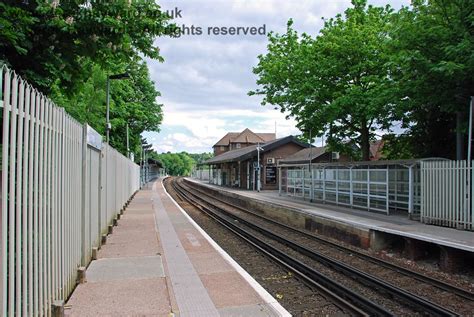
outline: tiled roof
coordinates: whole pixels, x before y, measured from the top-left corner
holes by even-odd
[[[231,140],[231,143],[263,143],[266,141],[265,140],[247,128],[239,134],[235,139]]]
[[[299,151],[292,155],[280,160],[280,163],[290,164],[307,163],[311,160],[312,161],[320,156],[325,153],[326,153],[326,148],[324,147],[312,147],[310,148],[306,148]]]
[[[277,139],[276,138],[276,134],[274,133],[255,133],[266,142],[273,140]]]
[[[240,132],[230,132],[228,133],[216,143],[213,147],[218,146],[227,146],[231,143],[262,143],[277,139],[275,133],[255,133],[247,128]]]
[[[208,160],[203,164],[209,164],[222,163],[236,161],[241,161],[257,155],[257,145],[250,145],[250,146],[239,149],[232,150],[219,155]],[[263,150],[260,152],[262,153],[280,146],[291,142],[296,143],[306,148],[309,145],[299,142],[295,137],[291,135],[286,137],[260,144],[260,146]]]
[[[241,133],[237,132],[229,132],[214,145],[215,146],[227,146],[229,145],[231,140],[238,136]]]

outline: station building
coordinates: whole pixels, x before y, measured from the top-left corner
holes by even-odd
[[[253,145],[260,143],[265,143],[276,139],[276,133],[255,133],[247,128],[240,132],[229,132],[223,137],[213,146],[214,156],[217,156],[221,154],[232,150],[244,148]]]
[[[301,142],[293,136],[289,136],[261,143],[253,144],[247,144],[243,147],[233,149],[224,152],[204,162],[204,164],[209,165],[209,182],[213,184],[252,190],[256,189],[256,183],[258,179],[258,159],[260,159],[260,175],[261,189],[278,189],[278,182],[279,176],[277,166],[280,160],[284,159],[304,149],[309,147],[309,145]],[[244,132],[249,131],[247,128]],[[239,140],[238,138],[233,140]]]

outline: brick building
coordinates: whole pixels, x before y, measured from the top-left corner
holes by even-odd
[[[258,177],[258,154],[257,145],[253,144],[227,151],[203,163],[209,165],[211,170],[210,182],[219,185],[255,190]],[[282,138],[258,144],[260,147],[260,171],[261,189],[278,189],[278,170],[277,165],[279,161],[309,146],[309,145],[301,142],[292,136]]]
[[[255,133],[247,128],[241,132],[229,132],[222,138],[213,146],[214,154],[216,156],[229,151],[243,148],[260,143],[265,143],[276,139],[275,133]]]

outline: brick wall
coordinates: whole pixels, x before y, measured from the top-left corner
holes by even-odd
[[[273,150],[263,153],[261,161],[262,167],[261,181],[262,183],[262,189],[267,190],[274,190],[278,189],[278,182],[279,172],[277,168],[276,175],[276,184],[267,184],[266,177],[266,166],[277,166],[278,159],[283,159],[303,149],[303,147],[294,143],[288,143]],[[273,164],[267,164],[267,159],[274,158],[276,162]]]
[[[229,147],[228,146],[224,146],[224,149],[221,149],[221,146],[215,146],[214,148],[213,146],[214,152],[214,156],[216,156],[226,152],[229,151]]]

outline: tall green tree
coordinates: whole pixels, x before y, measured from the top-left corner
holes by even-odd
[[[195,164],[194,160],[192,158],[189,154],[185,152],[177,153],[171,153],[169,152],[167,153],[158,154],[153,152],[152,157],[160,161],[165,166],[166,170],[169,175],[178,176],[189,176]]]
[[[267,54],[259,56],[259,64],[253,71],[258,77],[257,83],[260,87],[249,95],[264,95],[263,103],[278,106],[282,112],[287,112],[296,119],[299,128],[308,136],[311,130],[313,137],[328,133],[328,144],[344,152],[351,152],[354,148],[351,141],[355,141],[361,150],[361,158],[368,161],[370,153],[370,142],[376,130],[386,130],[390,128],[391,121],[388,115],[392,110],[388,92],[391,88],[389,57],[388,52],[388,35],[391,24],[392,9],[388,6],[383,8],[368,6],[365,0],[353,0],[351,8],[347,9],[343,15],[339,15],[326,21],[319,35],[314,38],[306,34],[299,35],[292,27],[292,20],[289,21],[286,34],[270,34]]]
[[[150,78],[146,63],[136,58],[132,63],[127,64],[127,68],[130,78],[117,81],[111,81],[110,86],[110,116],[112,128],[110,132],[110,144],[122,153],[126,153],[127,124],[128,128],[130,150],[137,158],[140,152],[141,136],[142,131],[158,131],[163,118],[162,107],[156,100],[159,94]],[[106,118],[106,87],[107,73],[96,64],[89,62],[92,74],[88,80],[78,85],[77,92],[69,96],[64,93],[58,83],[54,84],[50,97],[59,105],[64,105],[67,111],[81,123],[87,123],[100,133],[105,136]]]
[[[33,1],[4,1],[0,3],[0,60],[8,65],[35,87],[53,99],[58,106],[64,107],[76,119],[82,123],[87,123],[100,133],[105,134],[106,88],[107,75],[128,72],[130,76],[128,80],[111,81],[110,102],[112,128],[110,143],[125,155],[126,151],[126,128],[128,124],[131,149],[138,157],[140,148],[140,134],[144,131],[158,131],[162,118],[161,105],[156,102],[156,98],[159,94],[150,78],[147,66],[142,57],[147,57],[162,61],[158,48],[153,44],[156,37],[171,34],[174,27],[155,1],[145,0],[92,1],[88,0],[73,1],[69,0]]]
[[[397,102],[398,117],[402,119],[402,127],[407,130],[402,137],[392,137],[388,145],[397,158],[397,153],[410,153],[415,157],[438,156],[452,158],[456,158],[456,132],[460,132],[462,139],[466,139],[469,99],[474,92],[474,0],[452,0],[448,1],[436,0],[415,0],[410,8],[404,8],[395,15],[394,26],[390,34],[392,49],[391,58],[396,68],[392,75],[397,87],[394,98]]]
[[[160,60],[159,50],[153,43],[156,37],[167,34],[168,22],[169,18],[161,12],[159,5],[150,0],[137,0],[95,1],[83,0],[77,1],[67,0],[7,1],[0,2],[0,59],[9,64],[12,68],[45,94],[49,94],[51,86],[58,80],[64,92],[72,93],[77,84],[90,77],[90,69],[83,66],[89,60],[99,65],[104,69],[110,69],[118,63],[129,64],[138,54]]]
[[[205,152],[203,153],[188,153],[188,154],[194,161],[195,165],[198,165],[213,157],[214,156],[212,152]]]

